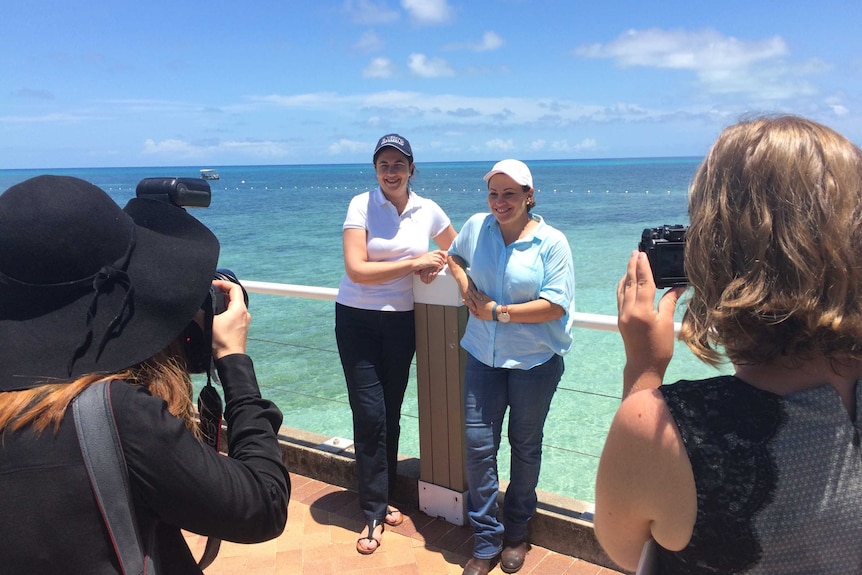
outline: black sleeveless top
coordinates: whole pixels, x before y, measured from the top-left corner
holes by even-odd
[[[659,388],[680,432],[692,466],[697,492],[697,515],[691,540],[686,548],[676,553],[658,547],[661,574],[858,574],[862,573],[862,457],[859,422],[852,422],[835,389],[826,385],[783,396],[761,391],[730,375],[697,381],[682,381]],[[862,406],[862,385],[856,384],[857,413]]]

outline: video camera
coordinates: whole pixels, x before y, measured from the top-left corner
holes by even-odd
[[[212,356],[212,320],[214,316],[223,313],[226,309],[225,293],[211,285],[207,296],[201,306],[204,313],[204,324],[203,328],[194,321],[190,322],[183,334],[188,371],[192,373],[209,373]],[[136,196],[166,202],[181,208],[192,207],[209,207],[211,200],[211,188],[206,180],[195,178],[154,177],[141,180],[136,187]],[[227,269],[217,269],[213,279],[228,281],[241,286],[246,307],[248,304],[248,294],[233,272]]]
[[[639,251],[647,253],[657,289],[689,285],[684,265],[684,253],[686,233],[689,226],[678,225],[664,225],[660,227],[644,229],[638,247]]]

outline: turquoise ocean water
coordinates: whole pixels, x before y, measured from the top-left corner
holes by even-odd
[[[254,166],[199,166],[218,169],[222,179],[212,182],[212,206],[191,211],[221,239],[220,266],[232,269],[241,279],[336,288],[342,274],[341,228],[350,198],[377,184],[370,163],[366,165]],[[581,312],[616,315],[615,287],[644,228],[686,222],[687,189],[700,158],[529,161],[537,191],[534,212],[565,233],[572,247],[576,274],[576,309]],[[285,425],[336,437],[352,438],[351,416],[334,338],[334,302],[251,294],[250,307],[253,318],[250,347],[264,394],[277,402],[285,414]],[[576,329],[574,347],[566,359],[566,368],[545,428],[544,455],[540,489],[592,502],[594,478],[605,435],[619,400],[624,353],[618,333]],[[494,162],[419,164],[413,190],[440,203],[458,229],[473,212],[487,211],[483,175]],[[102,187],[122,205],[134,195],[137,182],[144,177],[165,176],[198,177],[200,167],[56,169],[52,170],[0,170],[0,190],[39,173],[74,175]],[[411,383],[404,406],[401,454],[419,457],[416,389]],[[668,380],[715,375],[718,371],[700,363],[679,343],[667,375]],[[501,449],[500,469],[502,478],[508,477],[508,449]]]

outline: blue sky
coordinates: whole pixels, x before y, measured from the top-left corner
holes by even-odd
[[[785,112],[803,115],[830,125],[859,144],[862,140],[862,10],[857,1],[726,1],[434,0],[148,0],[143,2],[28,0],[6,2],[0,13],[0,168],[32,168],[343,163],[368,162],[378,136],[395,131],[411,140],[417,161],[634,157],[703,155],[721,128],[749,114]]]

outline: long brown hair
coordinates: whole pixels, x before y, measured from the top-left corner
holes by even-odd
[[[686,238],[685,265],[693,290],[683,319],[681,337],[698,357],[714,366],[721,362],[721,350],[735,364],[766,364],[781,358],[802,360],[818,356],[836,359],[862,359],[862,154],[859,148],[830,128],[793,115],[747,120],[723,130],[698,170],[690,189],[690,226]]]
[[[72,400],[87,387],[101,381],[118,379],[147,388],[151,394],[166,401],[169,412],[183,421],[185,425],[195,436],[201,438],[195,415],[192,384],[186,368],[181,346],[177,340],[151,359],[118,373],[110,374],[87,374],[69,383],[51,383],[30,389],[0,393],[0,433],[8,429],[15,431],[30,425],[38,434],[50,427],[57,431]]]

